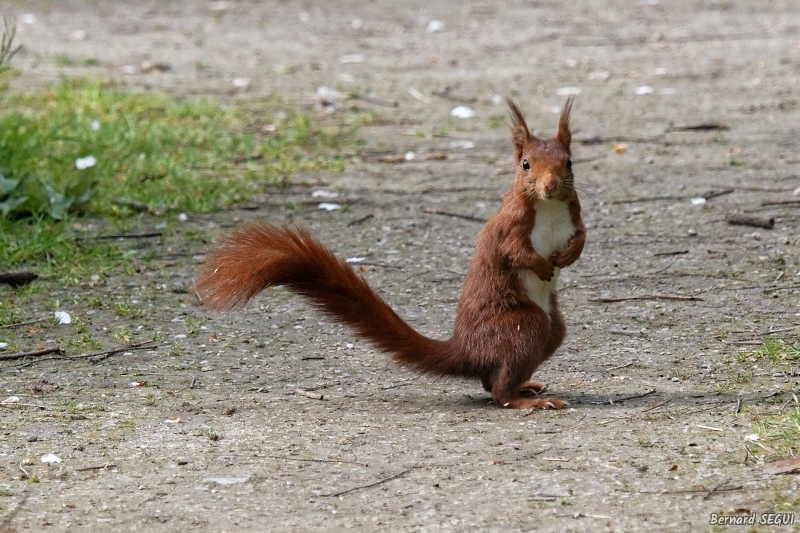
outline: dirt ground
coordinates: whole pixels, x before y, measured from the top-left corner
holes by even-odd
[[[798,507],[798,475],[765,475],[764,464],[782,458],[744,438],[759,431],[758,419],[779,413],[798,391],[799,373],[785,366],[737,357],[770,335],[797,343],[800,325],[800,211],[790,202],[800,184],[800,19],[795,1],[532,1],[146,2],[0,1],[0,11],[19,18],[16,90],[52,83],[61,76],[96,75],[117,79],[131,88],[234,99],[276,95],[319,116],[355,105],[382,118],[358,130],[367,143],[342,173],[295,175],[288,190],[266,191],[253,208],[168,222],[175,230],[159,241],[120,241],[142,265],[138,274],[90,281],[68,292],[53,279],[36,317],[56,298],[100,340],[125,327],[132,342],[162,337],[156,348],[114,355],[98,363],[51,361],[0,367],[0,390],[22,400],[0,410],[0,527],[4,531],[526,531],[799,531],[798,526],[709,526],[710,515],[793,510]],[[510,184],[512,155],[503,96],[515,97],[538,134],[553,134],[564,95],[578,92],[573,115],[573,155],[589,238],[581,260],[561,274],[561,301],[570,331],[561,351],[536,373],[552,394],[571,401],[569,410],[531,413],[497,409],[477,382],[433,380],[398,368],[343,327],[322,319],[288,291],[267,291],[241,311],[218,316],[198,307],[186,292],[205,245],[196,235],[216,235],[242,218],[304,223],[341,255],[365,257],[361,270],[373,286],[420,332],[447,338],[480,221],[490,216]],[[774,219],[774,229],[728,225],[724,217],[735,210]],[[21,337],[29,348],[57,340],[67,326],[48,326]],[[314,190],[336,192],[343,210],[323,211],[310,202]],[[129,318],[88,304],[90,296],[142,310]],[[449,116],[458,104],[475,110],[473,119]],[[297,388],[322,395],[322,400],[293,394]],[[61,464],[41,463],[47,453],[57,454]]]

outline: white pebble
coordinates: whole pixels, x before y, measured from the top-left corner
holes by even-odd
[[[51,464],[55,464],[60,463],[62,462],[60,458],[56,454],[50,453],[41,457],[41,462]]]
[[[463,105],[459,105],[451,110],[450,115],[457,118],[467,119],[472,118],[476,116],[476,112],[471,108]]]
[[[75,165],[77,169],[82,170],[95,166],[98,160],[92,155],[87,156],[78,158],[75,161]]]
[[[341,205],[334,203],[330,203],[325,202],[318,204],[318,208],[323,210],[330,211],[341,209]]]
[[[249,87],[251,82],[250,78],[241,77],[237,77],[232,80],[233,86],[238,89],[243,90]]]
[[[431,20],[427,25],[427,31],[430,33],[439,32],[444,31],[445,27],[444,21],[436,20]]]
[[[638,95],[645,95],[652,94],[654,91],[653,87],[644,85],[645,86],[640,86],[635,89],[635,93]]]
[[[71,317],[69,313],[64,311],[57,311],[53,314],[57,320],[59,325],[66,325],[71,323]]]

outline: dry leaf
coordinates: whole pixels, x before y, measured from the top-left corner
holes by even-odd
[[[775,475],[793,473],[800,473],[800,457],[790,459],[771,463],[766,465],[764,469],[764,473]]]

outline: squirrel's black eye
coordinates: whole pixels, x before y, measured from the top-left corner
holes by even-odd
[[[569,170],[573,169],[572,168],[572,162],[570,158],[566,163],[566,168]]]
[[[527,171],[530,169],[530,165],[527,159],[523,159],[522,166],[525,171]]]

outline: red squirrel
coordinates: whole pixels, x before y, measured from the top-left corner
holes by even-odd
[[[528,380],[540,364],[554,354],[565,336],[565,323],[558,307],[556,284],[560,270],[578,260],[585,243],[585,231],[572,170],[569,122],[572,104],[570,96],[561,113],[557,133],[553,139],[539,139],[531,134],[519,108],[509,99],[515,162],[514,182],[496,213],[490,218],[478,236],[475,252],[458,305],[453,336],[447,340],[433,340],[414,331],[348,264],[314,238],[306,229],[252,222],[223,236],[209,253],[198,274],[194,288],[201,301],[212,309],[228,309],[242,305],[267,287],[283,285],[298,293],[329,317],[347,325],[402,365],[432,375],[478,378],[497,405],[508,408],[563,408],[569,403],[558,398],[533,396],[546,388],[542,383]]]

